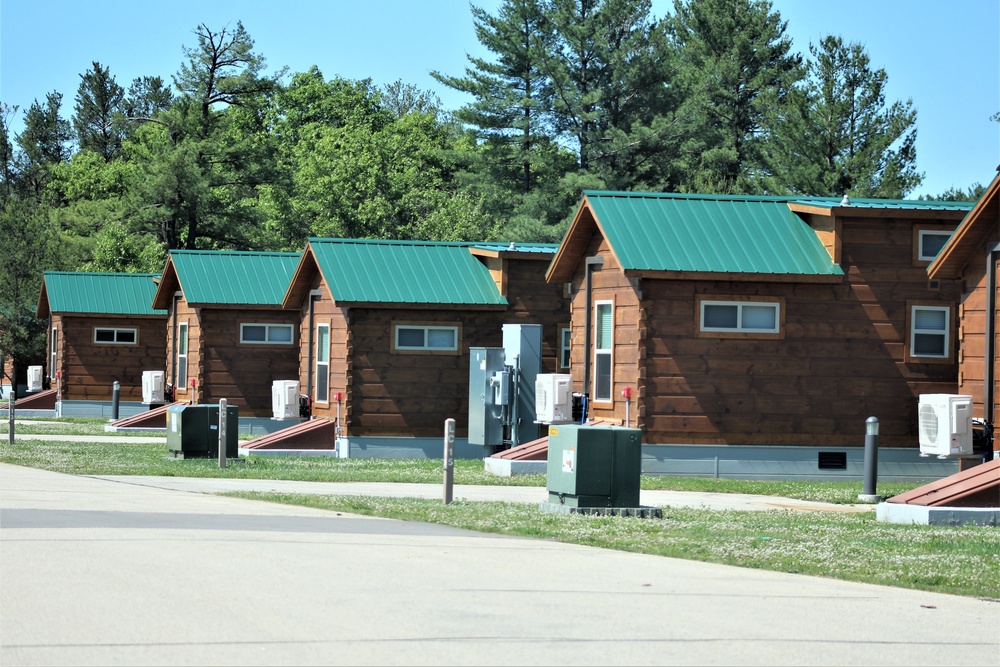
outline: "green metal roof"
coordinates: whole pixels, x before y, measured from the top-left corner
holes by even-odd
[[[276,306],[282,303],[283,297],[300,259],[301,253],[225,251],[198,251],[172,250],[170,256],[186,300],[192,304],[255,305]]]
[[[795,195],[774,196],[766,195],[731,195],[641,192],[621,191],[585,191],[586,196],[602,196],[656,198],[691,201],[744,202],[773,202],[790,203],[829,208],[842,206],[842,197],[826,197]],[[970,211],[977,202],[957,201],[856,198],[850,198],[847,207],[868,208],[957,211]]]
[[[472,244],[472,248],[493,252],[509,252],[530,253],[542,255],[554,255],[559,248],[559,244],[541,243],[512,243],[478,243]]]
[[[44,275],[44,289],[47,296],[48,312],[127,315],[166,315],[166,310],[153,310],[152,303],[156,288],[155,278],[160,278],[158,274],[65,272],[46,271]]]
[[[788,275],[834,276],[843,275],[812,229],[788,208],[786,199],[769,197],[760,198],[685,196],[637,193],[593,192],[584,192],[623,270],[637,270]]]
[[[469,252],[474,244],[464,243],[309,238],[309,243],[320,269],[335,300],[339,302],[405,304],[505,305],[507,301],[500,293],[487,267]]]

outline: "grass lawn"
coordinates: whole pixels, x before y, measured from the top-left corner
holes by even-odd
[[[233,494],[245,497],[312,506],[330,510],[409,520],[440,523],[480,531],[550,539],[637,552],[996,599],[1000,597],[1000,529],[988,527],[948,527],[906,526],[877,523],[873,511],[860,514],[783,511],[755,512],[667,509],[662,520],[654,520],[541,514],[535,506],[522,504],[457,502],[449,506],[429,500],[265,494]],[[216,477],[318,481],[359,481],[441,483],[443,477],[440,460],[335,459],[322,457],[246,457],[221,470],[213,459],[176,460],[169,457],[164,443],[134,444],[124,441],[121,434],[103,433],[104,420],[75,422],[45,431],[108,435],[101,443],[16,439],[12,446],[5,435],[0,442],[0,461],[72,474]],[[642,488],[770,495],[838,503],[855,503],[861,482],[744,481],[740,480],[643,476]],[[495,477],[484,472],[481,461],[458,460],[455,472],[456,484],[545,486],[544,476]],[[914,487],[913,483],[880,483],[877,492],[888,497]]]

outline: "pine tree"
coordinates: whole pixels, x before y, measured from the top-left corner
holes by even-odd
[[[920,184],[923,176],[915,168],[916,113],[910,101],[886,104],[885,89],[888,78],[884,69],[873,69],[862,44],[844,42],[840,36],[827,36],[817,45],[811,44],[807,79],[786,105],[776,108],[769,160],[776,190],[821,196],[839,196],[845,194],[858,197],[902,198]]]
[[[684,88],[684,113],[698,119],[699,130],[689,141],[685,149],[688,155],[688,175],[685,189],[704,192],[734,193],[762,191],[766,185],[767,170],[762,152],[765,141],[774,129],[768,125],[767,109],[781,102],[802,75],[801,55],[791,53],[791,40],[785,33],[786,25],[767,0],[676,0],[671,29],[681,63],[678,81]]]
[[[121,120],[117,117],[123,110],[122,106],[125,94],[124,90],[115,80],[108,69],[104,67],[95,60],[91,69],[81,75],[81,82],[77,90],[75,111],[72,122],[80,150],[91,150],[102,156],[105,162],[109,162],[120,153],[122,138]]]

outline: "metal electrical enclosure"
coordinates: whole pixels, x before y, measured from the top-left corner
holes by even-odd
[[[510,438],[514,446],[539,439],[539,427],[535,422],[535,383],[537,375],[541,372],[542,344],[542,326],[535,324],[503,324],[502,329],[506,363],[514,368],[514,384],[515,402],[512,407]]]
[[[535,421],[535,379],[541,369],[542,326],[533,324],[506,324],[502,326],[504,348],[470,348],[469,421],[468,443],[498,449],[522,444],[538,438],[539,428]]]
[[[469,420],[468,443],[494,447],[503,445],[503,427],[502,416],[503,406],[500,402],[503,392],[497,390],[495,374],[503,372],[505,356],[503,348],[470,348]]]
[[[218,446],[219,406],[211,404],[204,405],[177,405],[167,407],[167,443],[169,451],[177,458],[213,458],[218,456]],[[227,406],[226,415],[226,458],[238,458],[238,406]]]
[[[549,492],[549,503],[566,505],[572,507],[639,507],[639,491],[641,472],[641,430],[631,428],[567,424],[550,427],[547,466],[547,488]]]

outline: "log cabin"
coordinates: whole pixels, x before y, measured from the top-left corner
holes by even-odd
[[[46,340],[46,374],[60,401],[111,401],[114,381],[120,382],[120,400],[139,402],[142,398],[142,373],[146,370],[163,370],[166,311],[152,306],[157,274],[96,273],[46,271],[44,276],[36,313],[37,319],[49,319]]]
[[[298,312],[281,309],[281,301],[299,259],[299,253],[174,250],[170,254],[151,304],[166,313],[165,360],[161,354],[160,364],[167,366],[166,380],[173,388],[175,400],[196,403],[216,403],[223,398],[239,409],[240,417],[272,417],[272,383],[277,380],[294,380],[298,374]]]
[[[311,397],[313,417],[339,420],[342,436],[418,437],[440,436],[446,419],[456,418],[456,433],[463,438],[468,426],[469,348],[502,346],[502,324],[541,324],[543,333],[542,372],[558,372],[568,325],[568,302],[558,285],[547,284],[543,275],[557,247],[553,244],[491,244],[310,238],[282,303],[300,317],[298,375],[302,389]]]
[[[958,364],[957,393],[973,396],[974,413],[993,427],[998,417],[997,402],[1000,374],[1000,362],[997,358],[998,328],[997,309],[997,273],[1000,260],[1000,174],[993,181],[928,268],[928,277],[935,281],[960,280],[961,290],[957,312],[958,326]],[[996,438],[992,442],[994,457],[1000,456]]]
[[[647,444],[846,447],[863,444],[867,417],[876,416],[881,422],[881,447],[917,447],[917,401],[920,393],[954,393],[958,377],[956,313],[963,288],[953,277],[928,281],[927,266],[969,209],[967,203],[783,197],[689,195],[590,191],[585,195],[545,277],[571,291],[571,370],[576,390],[588,394],[590,417],[621,422],[628,407]]]

